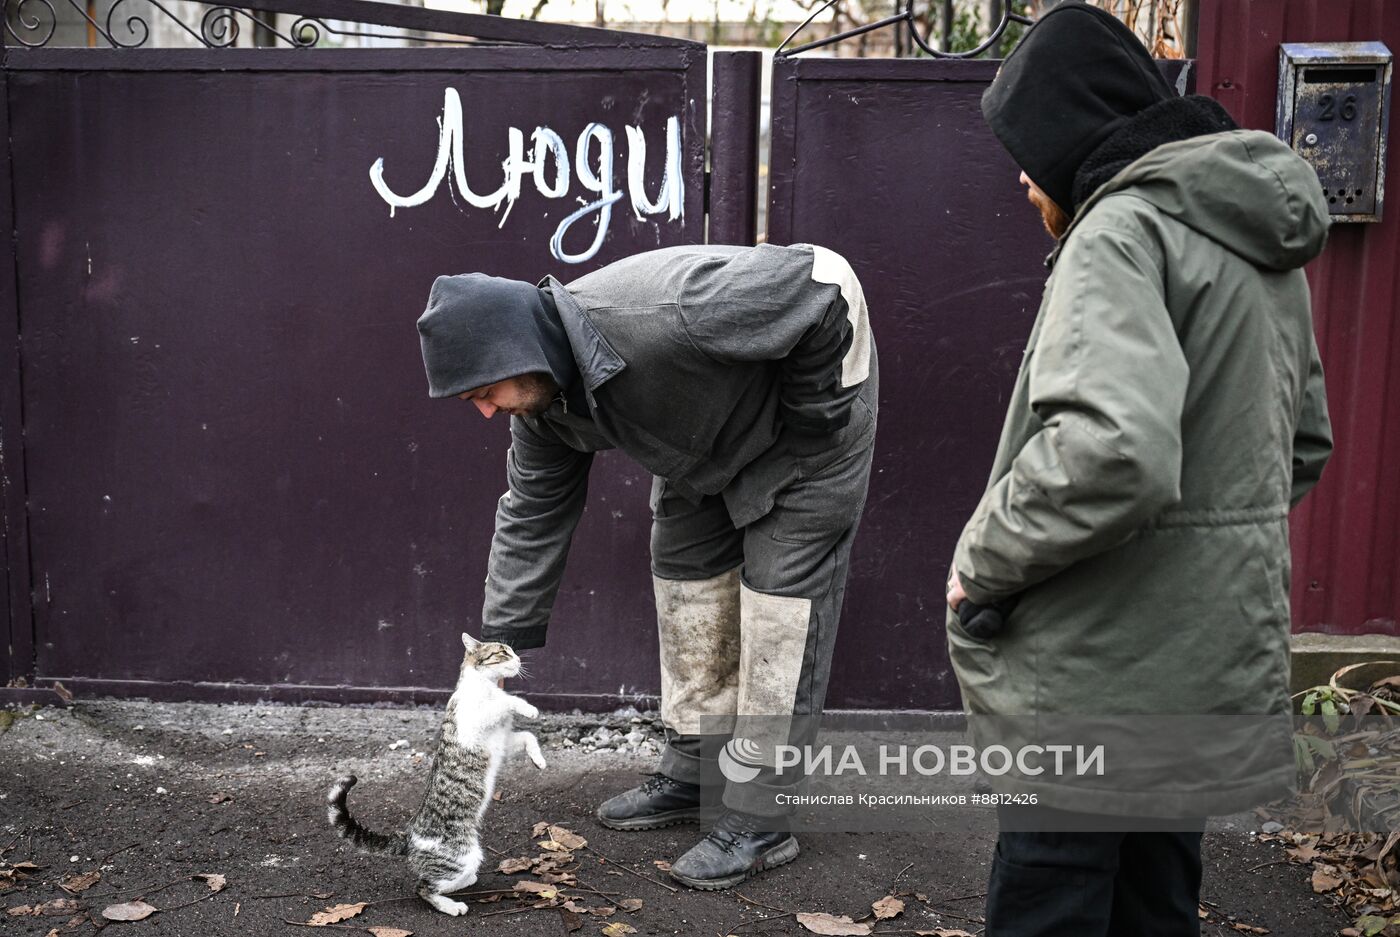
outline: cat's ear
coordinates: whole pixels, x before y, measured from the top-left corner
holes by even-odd
[[[462,642],[465,649],[469,651],[477,647],[481,643],[466,632],[462,633]]]

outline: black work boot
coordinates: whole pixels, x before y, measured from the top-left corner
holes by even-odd
[[[612,797],[599,807],[596,814],[600,823],[611,829],[630,831],[657,829],[697,820],[700,814],[700,785],[676,780],[657,771],[639,786]]]
[[[764,832],[760,829],[766,825],[777,825],[770,819],[728,810],[717,821],[714,828],[698,843],[672,864],[670,874],[676,880],[690,887],[702,890],[719,890],[731,887],[766,869],[785,864],[796,858],[799,852],[798,840],[788,831]]]

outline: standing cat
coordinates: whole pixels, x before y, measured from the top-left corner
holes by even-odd
[[[547,767],[537,739],[531,732],[514,730],[514,717],[538,718],[537,708],[501,690],[497,681],[520,674],[520,659],[510,647],[497,643],[482,643],[463,633],[465,655],[454,692],[449,699],[423,803],[404,831],[388,835],[367,830],[350,816],[346,803],[347,793],[357,780],[353,775],[338,779],[329,792],[328,818],[338,834],[366,852],[406,857],[418,878],[417,893],[439,911],[456,916],[467,912],[468,904],[446,897],[449,893],[469,887],[476,881],[482,855],[478,834],[500,767],[507,756],[522,748],[539,769]]]

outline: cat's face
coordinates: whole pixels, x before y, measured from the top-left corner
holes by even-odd
[[[464,633],[462,637],[465,650],[462,668],[481,672],[492,678],[510,678],[520,674],[521,663],[517,654],[506,644],[491,642],[481,642]]]

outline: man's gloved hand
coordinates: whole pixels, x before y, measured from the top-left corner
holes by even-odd
[[[956,610],[960,624],[969,637],[979,640],[991,640],[1002,632],[1011,609],[1015,604],[1014,600],[983,606],[964,598]]]
[[[955,568],[948,583],[947,600],[949,605],[957,615],[960,624],[969,637],[979,640],[991,640],[1003,631],[1008,617],[1018,600],[1015,596],[998,603],[979,605],[968,599],[962,586]]]

